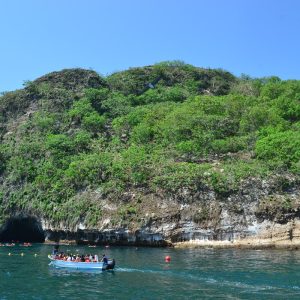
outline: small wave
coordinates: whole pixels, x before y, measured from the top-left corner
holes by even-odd
[[[151,270],[149,269],[142,269],[126,268],[116,268],[115,270],[119,272],[133,272],[148,273],[165,274],[170,271]]]
[[[142,271],[138,269],[124,268],[118,268],[120,267],[116,268],[116,271],[123,272],[139,272]]]
[[[121,272],[132,272],[149,273],[162,275],[166,276],[171,276],[181,278],[187,278],[191,280],[198,281],[200,281],[212,284],[220,283],[219,281],[213,278],[208,277],[204,277],[190,274],[187,272],[174,271],[166,270],[157,270],[145,269],[125,268],[117,268],[116,271]]]
[[[249,292],[260,292],[269,290],[274,291],[280,289],[289,289],[300,290],[300,286],[282,286],[260,285],[253,285],[237,281],[232,281],[217,279],[210,277],[206,277],[190,274],[186,272],[182,272],[166,270],[156,270],[146,269],[124,268],[116,268],[116,271],[121,272],[133,272],[148,273],[171,276],[182,278],[189,278],[190,280],[203,282],[209,284],[229,287],[243,289],[247,290]]]

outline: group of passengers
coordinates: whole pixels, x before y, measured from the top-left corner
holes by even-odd
[[[55,259],[60,260],[75,262],[99,262],[99,259],[98,255],[96,253],[95,255],[89,254],[83,255],[75,254],[77,255],[70,254],[66,254],[63,252],[59,252],[61,253],[56,253],[54,256]],[[108,260],[105,254],[103,254],[102,258],[100,261],[106,263],[108,262]]]

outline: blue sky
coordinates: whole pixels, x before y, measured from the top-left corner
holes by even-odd
[[[14,90],[22,87],[24,80],[32,80],[46,73],[60,69],[77,67],[90,68],[104,75],[131,67],[147,65],[166,60],[182,60],[196,66],[225,69],[238,76],[242,73],[255,77],[276,75],[284,79],[300,79],[300,41],[299,37],[300,23],[300,1],[293,0],[144,0],[0,0],[0,91]]]

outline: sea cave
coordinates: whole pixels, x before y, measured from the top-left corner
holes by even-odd
[[[4,225],[0,229],[0,242],[45,242],[45,236],[40,222],[37,218],[30,216],[16,216],[8,219]]]

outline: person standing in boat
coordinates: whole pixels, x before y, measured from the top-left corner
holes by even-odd
[[[102,259],[102,261],[104,264],[108,264],[108,259],[105,254],[103,254]]]
[[[53,255],[57,255],[58,253],[59,248],[59,244],[58,244],[54,245],[54,247],[52,253]]]

